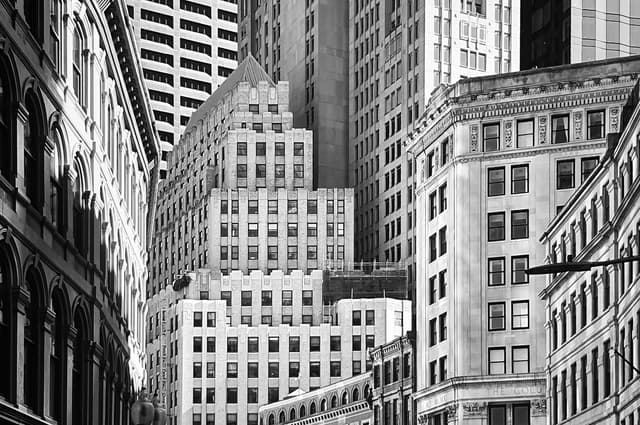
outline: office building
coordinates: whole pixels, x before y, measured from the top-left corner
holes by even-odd
[[[519,0],[475,0],[388,1],[361,0],[349,2],[349,18],[349,139],[351,143],[349,152],[350,186],[354,187],[356,210],[355,260],[402,261],[407,262],[411,277],[415,276],[416,224],[414,193],[418,183],[415,173],[415,158],[408,156],[402,145],[408,134],[415,131],[433,90],[441,84],[450,84],[460,79],[495,73],[519,70]]]
[[[520,52],[521,69],[528,69],[536,67],[545,67],[639,54],[640,50],[640,24],[637,23],[640,18],[640,3],[633,0],[610,1],[580,0],[557,1],[553,0],[528,0],[522,2],[521,27],[521,38],[522,48]]]
[[[0,28],[2,47],[0,54],[0,345],[0,423],[5,424],[127,424],[130,404],[146,379],[145,332],[147,261],[145,252],[157,181],[157,169],[151,167],[159,156],[159,147],[132,33],[128,25],[123,0],[107,2],[24,1],[0,1]]]
[[[161,178],[166,178],[168,152],[178,143],[192,113],[218,88],[237,66],[237,1],[216,0],[204,2],[200,0],[127,0],[129,20],[134,29],[145,81],[148,88],[162,151]]]
[[[239,2],[239,38],[238,49],[241,60],[252,54],[274,81],[286,80],[290,84],[290,109],[294,115],[293,126],[313,131],[313,160],[312,175],[315,188],[348,188],[348,89],[349,74],[348,1],[322,0],[287,1],[275,0],[255,1],[250,0]]]
[[[258,270],[247,275],[236,270],[225,276],[202,269],[188,273],[173,285],[167,286],[149,300],[150,317],[147,350],[149,354],[149,388],[166,398],[170,423],[183,425],[202,423],[258,425],[259,406],[283,400],[288,394],[312,391],[367,371],[371,368],[367,350],[401,336],[410,326],[411,305],[409,301],[389,298],[345,299],[326,305],[322,303],[323,271],[316,270],[307,275],[297,270],[286,276],[279,270],[267,275]]]
[[[554,425],[560,423],[636,424],[640,415],[640,269],[638,261],[591,268],[583,272],[569,272],[547,276],[542,298],[545,303],[547,398],[549,405],[548,423]],[[546,228],[542,236],[547,262],[595,262],[640,255],[640,107],[636,107],[629,122],[619,128],[600,164],[594,169],[589,178],[568,200],[564,208]]]
[[[412,396],[414,389],[414,381],[412,372],[415,365],[413,353],[413,335],[411,332],[371,350],[370,355],[372,362],[372,391],[371,396],[374,419],[374,423],[408,425],[416,423],[414,413]]]
[[[298,425],[318,423],[332,425],[350,424],[357,425],[368,425],[373,423],[373,414],[366,395],[370,393],[371,381],[371,373],[367,372],[308,392],[299,389],[289,395],[283,400],[260,407],[259,412],[260,423],[266,425],[285,424],[294,424]]]
[[[417,188],[417,277],[416,406],[418,421],[476,423],[505,424],[545,424],[547,417],[546,344],[544,304],[538,295],[545,287],[545,277],[526,275],[525,269],[544,262],[546,251],[539,241],[551,219],[567,204],[577,187],[587,180],[608,148],[607,136],[622,131],[636,97],[640,58],[634,57],[467,79],[435,91],[419,130],[410,138],[408,151],[417,158],[419,184]]]
[[[280,81],[276,85],[250,54],[210,98],[192,115],[179,144],[169,156],[169,173],[160,186],[154,240],[151,252],[150,295],[154,294],[178,276],[181,270],[193,270],[204,266],[227,273],[232,270],[250,271],[259,269],[266,273],[274,269],[288,270],[321,268],[325,259],[353,262],[353,247],[347,240],[353,231],[353,191],[349,189],[325,189],[313,191],[309,168],[313,161],[312,136],[310,130],[293,128],[293,116],[289,109],[288,83]]]

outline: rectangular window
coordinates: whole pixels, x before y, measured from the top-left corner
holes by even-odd
[[[528,173],[529,170],[528,165],[517,165],[511,167],[511,193],[513,194],[528,193],[529,187],[528,183],[529,178]]]
[[[271,378],[278,378],[279,376],[279,363],[277,362],[269,362],[268,365],[268,377]]]
[[[587,112],[587,139],[589,140],[600,139],[605,137],[605,113],[603,109],[599,111],[591,111]]]
[[[361,311],[359,310],[355,310],[353,311],[352,312],[352,326],[360,326],[361,324]]]
[[[374,326],[375,324],[375,311],[373,310],[366,310],[365,314],[365,318],[366,322],[365,322],[367,326]]]
[[[552,143],[554,144],[565,143],[569,141],[569,114],[552,117]]]
[[[566,189],[575,187],[574,170],[574,160],[573,159],[569,160],[561,160],[557,162],[557,189]]]
[[[202,312],[194,312],[193,326],[196,327],[202,327]]]
[[[238,366],[237,362],[228,362],[227,365],[227,378],[237,378],[238,374]]]
[[[534,122],[533,118],[528,120],[522,120],[517,122],[517,148],[526,147],[530,147],[534,145]]]
[[[227,352],[231,352],[236,353],[238,352],[238,341],[237,337],[228,337],[227,340]]]
[[[494,348],[489,348],[489,375],[506,374],[505,365],[505,354],[506,350],[505,347],[498,347]]]
[[[311,290],[303,290],[302,293],[302,305],[305,306],[312,306],[313,304],[313,291]]]
[[[511,216],[511,239],[524,239],[529,237],[528,227],[529,215],[529,210],[519,210],[517,211],[512,211]]]
[[[596,167],[598,163],[599,159],[598,157],[591,157],[587,158],[581,158],[581,181],[584,182],[588,178],[591,173]]]
[[[496,168],[488,168],[488,196],[499,196],[505,194],[505,171],[504,167],[500,167]]]
[[[207,378],[214,378],[215,376],[215,362],[207,362]]]
[[[248,337],[248,352],[251,353],[257,353],[259,349],[259,341],[258,337]]]
[[[227,395],[226,400],[228,404],[236,404],[237,402],[237,388],[227,388]],[[227,424],[229,423],[228,421]]]
[[[497,302],[495,303],[489,303],[489,331],[504,330],[506,326],[505,313],[505,302]]]
[[[504,256],[499,258],[489,258],[488,261],[489,282],[489,286],[501,286],[505,284],[505,260]]]
[[[320,345],[321,341],[320,336],[310,336],[309,344],[311,353],[312,352],[319,352],[320,350]]]
[[[352,338],[352,351],[361,351],[361,335],[353,335]]]
[[[289,352],[299,352],[300,350],[300,337],[298,336],[290,336],[289,339]]]
[[[216,350],[216,342],[215,337],[207,337],[207,351],[208,353],[215,352]]]
[[[276,337],[269,337],[268,340],[268,348],[269,352],[271,352],[275,353],[279,352],[279,337],[275,336]]]
[[[320,362],[310,362],[309,367],[309,376],[312,377],[320,377]]]
[[[252,304],[252,291],[241,291],[241,306],[251,306]]]
[[[511,306],[512,310],[512,329],[529,329],[529,301],[513,301]]]
[[[193,337],[193,352],[196,353],[202,352],[202,337]]]
[[[300,363],[296,361],[297,362],[289,362],[289,378],[295,378],[299,377],[300,365]]]
[[[247,403],[251,404],[255,404],[258,403],[258,388],[251,388],[251,387],[247,389]]]
[[[256,156],[265,156],[266,154],[266,143],[262,142],[258,142],[257,144],[256,142]]]
[[[341,375],[341,362],[339,361],[331,361],[330,364],[330,376],[333,377],[340,377]]]
[[[292,306],[293,302],[292,301],[292,291],[290,290],[283,290],[282,293],[282,305],[285,306]]]
[[[500,123],[494,123],[492,124],[486,124],[483,126],[483,130],[484,152],[492,152],[500,150]]]
[[[264,290],[262,291],[261,300],[261,305],[264,306],[272,306],[272,291],[268,290]]]
[[[501,241],[505,239],[505,212],[497,212],[495,213],[488,213],[488,241]]]
[[[278,201],[276,200],[268,200],[268,214],[278,214]]]
[[[525,284],[529,282],[529,275],[524,271],[528,269],[528,255],[523,255],[521,256],[515,256],[511,257],[512,269],[512,284]]]

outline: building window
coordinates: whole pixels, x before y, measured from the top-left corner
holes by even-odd
[[[499,258],[489,258],[488,262],[489,278],[489,286],[500,286],[505,284],[505,260],[504,256]]]
[[[500,123],[494,123],[492,124],[486,124],[483,126],[483,130],[484,152],[492,152],[500,150]]]
[[[285,156],[285,144],[282,142],[278,142],[274,144],[275,148],[275,156]]]
[[[292,298],[292,291],[290,290],[283,290],[282,293],[282,305],[285,306],[292,306],[293,303]]]
[[[238,341],[237,337],[228,337],[227,340],[227,352],[231,353],[237,353],[238,351]]]
[[[512,211],[511,216],[511,239],[524,239],[529,237],[528,229],[528,222],[529,214],[528,210],[519,210],[517,211]]]
[[[432,262],[436,260],[437,258],[437,238],[436,234],[434,234],[429,237],[429,251],[430,249],[429,261]]]
[[[599,159],[598,157],[591,157],[587,158],[581,158],[581,181],[584,182],[588,178],[591,173],[596,167],[598,163]]]
[[[439,190],[440,204],[440,213],[441,213],[447,209],[447,184],[445,183],[439,187],[438,192]]]
[[[209,378],[214,378],[215,376],[215,362],[207,362],[207,368],[206,377]]]
[[[305,306],[312,306],[313,304],[313,291],[311,290],[303,290],[302,293],[302,305]]]
[[[521,256],[515,256],[511,257],[512,267],[512,284],[525,284],[529,282],[529,275],[524,271],[528,269],[528,255],[523,255]]]
[[[512,349],[512,373],[530,373],[529,364],[529,346],[513,346]]]
[[[216,351],[216,348],[215,337],[207,337],[207,352],[211,353]]]
[[[529,329],[529,301],[513,301],[511,306],[512,308],[512,329]]]
[[[497,347],[493,348],[489,348],[489,375],[506,374],[505,367],[505,354],[506,350],[505,347]]]
[[[193,337],[193,352],[195,353],[202,352],[202,337]]]
[[[227,393],[226,402],[229,404],[236,404],[237,402],[237,388],[227,388]],[[228,422],[227,421],[227,425],[230,423]]]
[[[505,323],[505,302],[497,302],[495,303],[489,303],[489,331],[504,330],[506,326]]]
[[[587,139],[589,140],[600,139],[605,137],[605,112],[602,110],[598,111],[589,111],[587,114]]]
[[[330,364],[330,376],[333,377],[340,377],[341,375],[341,362],[339,361],[331,361]]]
[[[375,311],[373,310],[366,310],[365,314],[365,318],[366,322],[365,321],[366,326],[374,326],[375,324]]]
[[[360,326],[361,324],[361,311],[359,310],[355,310],[353,311],[352,312],[352,326]]]
[[[193,321],[193,326],[196,327],[202,327],[202,312],[194,312]]]
[[[237,378],[238,374],[238,366],[237,362],[228,362],[227,365],[227,378]]]
[[[297,336],[290,336],[289,339],[289,352],[299,352],[300,350],[300,338]]]
[[[279,352],[279,337],[275,336],[276,337],[269,337],[268,340],[268,348],[269,352],[275,353]]]
[[[529,404],[512,404],[512,424],[530,425],[530,409]],[[528,354],[528,347],[527,352]]]
[[[489,417],[488,425],[506,425],[507,423],[506,410],[506,406],[502,405],[490,405],[488,409]],[[499,5],[496,7],[500,7]]]
[[[534,122],[533,118],[528,120],[517,121],[517,147],[530,147],[534,145]]]
[[[242,291],[241,294],[241,306],[251,306],[252,304],[252,291]]]
[[[268,365],[268,377],[271,378],[278,378],[279,376],[279,363],[277,362],[269,362]]]
[[[272,291],[268,290],[263,290],[261,294],[261,305],[264,306],[272,306]]]
[[[309,376],[312,377],[320,377],[320,362],[310,362],[309,367]]]
[[[488,196],[499,196],[505,194],[505,171],[504,167],[500,167],[496,168],[492,168],[488,169]]]
[[[505,239],[505,212],[497,212],[495,213],[488,213],[488,241],[501,241]]]
[[[352,338],[352,351],[361,351],[361,335],[353,335]]]
[[[566,115],[556,116],[552,117],[552,143],[554,144],[565,143],[569,141],[569,116],[567,113]]]
[[[575,187],[574,178],[574,160],[573,159],[569,160],[561,160],[557,162],[557,189],[567,189]]]
[[[518,165],[511,167],[511,193],[514,194],[527,193],[529,189],[528,183],[528,169],[529,171],[528,165]]]
[[[72,81],[74,93],[80,103],[84,108],[85,104],[84,81],[85,80],[84,73],[84,39],[80,28],[77,24],[74,29],[73,40],[72,75],[73,73]]]

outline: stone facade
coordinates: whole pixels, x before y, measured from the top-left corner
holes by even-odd
[[[358,425],[368,425],[373,423],[373,419],[370,400],[366,395],[370,393],[371,373],[367,372],[321,388],[313,391],[306,392],[299,390],[291,394],[284,400],[263,406],[259,409],[260,425],[285,424],[308,425],[316,423],[335,425],[349,424]]]
[[[257,425],[259,406],[283,399],[295,390],[310,391],[327,386],[371,369],[367,350],[401,335],[410,322],[411,306],[409,301],[388,298],[345,299],[330,305],[322,305],[322,271],[312,271],[308,276],[297,270],[288,275],[276,271],[267,276],[257,270],[248,275],[235,271],[226,277],[203,269],[186,275],[189,279],[178,281],[177,291],[171,284],[149,300],[150,316],[147,350],[149,354],[149,388],[166,398],[171,424],[187,425],[195,422]]]
[[[237,48],[237,2],[221,1],[198,2],[179,0],[167,1],[127,0],[129,22],[133,26],[144,77],[150,96],[162,152],[160,177],[165,178],[168,171],[168,153],[177,145],[191,115],[225,80],[238,65]]]
[[[443,423],[445,417],[463,423],[489,423],[490,418],[516,418],[518,423],[545,424],[544,401],[546,397],[544,305],[538,295],[545,287],[544,278],[526,275],[525,268],[544,262],[546,250],[536,241],[543,236],[547,225],[569,201],[576,187],[585,182],[608,148],[607,135],[619,131],[622,116],[627,118],[635,97],[640,60],[628,58],[489,77],[470,78],[434,92],[424,120],[409,142],[408,151],[417,158],[418,265],[416,306],[417,318],[417,376],[415,400],[419,422]],[[506,423],[501,419],[490,419],[495,423]]]
[[[146,249],[157,184],[157,169],[151,167],[160,156],[150,108],[123,1],[0,1],[0,345],[0,422],[4,424],[89,423],[114,425],[129,423],[129,405],[146,378],[145,331],[147,263]]]
[[[606,266],[595,267],[585,272],[568,272],[548,276],[544,290],[541,295],[546,304],[547,355],[546,362],[548,409],[548,423],[554,425],[559,423],[576,424],[591,422],[602,424],[635,424],[640,416],[640,278],[640,264],[636,261]],[[640,255],[640,107],[636,107],[628,123],[621,125],[619,138],[615,138],[608,151],[587,182],[577,190],[567,202],[564,209],[547,227],[542,237],[546,253],[545,263],[567,262],[570,255],[575,262],[595,262]]]

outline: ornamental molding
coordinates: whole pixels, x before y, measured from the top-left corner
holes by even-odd
[[[463,418],[474,417],[485,417],[487,414],[487,402],[466,402],[462,403],[463,411]]]
[[[445,410],[446,410],[447,414],[448,422],[455,421],[457,418],[458,404],[452,404],[447,406]]]
[[[577,111],[573,113],[574,121],[574,139],[577,141],[582,140],[582,113],[581,111]]]
[[[474,155],[468,155],[463,157],[459,157],[456,161],[463,163],[488,160],[492,161],[496,160],[517,158],[528,157],[550,153],[571,152],[579,151],[587,149],[606,148],[607,144],[605,140],[597,143],[592,142],[586,143],[569,143],[556,145],[552,145],[554,148],[549,147],[545,149],[540,149],[524,150],[514,149],[498,153],[492,153],[488,155],[483,154],[480,152]]]
[[[546,416],[547,411],[546,404],[546,399],[542,398],[540,399],[535,399],[531,400],[531,415],[535,417],[538,416]]]
[[[610,110],[609,114],[610,120],[610,132],[612,133],[616,133],[620,130],[618,130],[619,116],[619,107],[611,107]]]
[[[504,122],[505,131],[504,129],[505,135],[505,147],[509,148],[512,147],[512,139],[513,123],[510,119]]]

